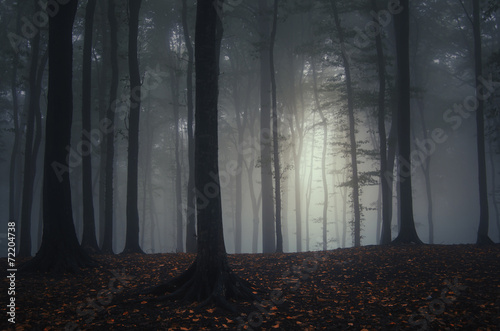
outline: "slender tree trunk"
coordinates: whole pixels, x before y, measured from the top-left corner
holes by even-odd
[[[346,51],[344,37],[344,33],[341,26],[337,8],[336,0],[331,0],[331,3],[336,27],[341,47],[341,55],[346,77],[345,79],[346,83],[348,108],[349,129],[350,151],[351,156],[352,180],[351,184],[352,186],[352,197],[354,213],[354,246],[357,247],[361,245],[361,215],[359,199],[359,185],[357,159],[357,146],[355,134],[355,126],[354,105],[350,63]]]
[[[59,14],[49,18],[49,83],[48,102],[46,122],[46,136],[44,166],[43,207],[44,228],[41,248],[34,258],[24,265],[23,270],[28,271],[53,271],[58,272],[75,271],[82,267],[91,265],[91,260],[80,246],[77,239],[73,222],[67,148],[70,144],[73,101],[72,92],[72,28],[77,6],[77,0],[70,0],[66,5],[60,5]]]
[[[20,191],[21,187],[16,187],[16,179],[20,179],[22,173],[17,169],[19,168],[20,144],[22,136],[19,120],[19,103],[17,86],[19,61],[19,53],[15,52],[13,57],[11,83],[12,105],[13,108],[14,138],[11,154],[9,169],[9,222],[16,222],[16,228],[19,215],[19,202],[16,198],[16,191]],[[17,12],[16,19],[16,35],[20,35],[21,23],[21,18],[22,12],[20,3],[18,1],[16,12]]]
[[[129,142],[128,151],[126,215],[127,220],[125,248],[123,253],[143,253],[139,243],[139,226],[138,203],[138,160],[139,138],[139,121],[141,106],[141,85],[138,58],[138,35],[139,13],[142,0],[137,0],[128,2],[130,15],[129,24],[129,34],[128,49],[129,63],[130,85],[130,101],[129,126]]]
[[[490,163],[491,169],[491,176],[492,194],[491,192],[493,206],[495,211],[495,216],[498,233],[499,239],[500,241],[500,215],[497,200],[496,176],[496,169],[494,159],[494,154],[493,143],[490,139],[489,144]]]
[[[31,256],[31,219],[33,199],[33,188],[36,169],[36,159],[32,159],[33,155],[33,147],[35,120],[35,114],[39,111],[40,103],[39,103],[41,91],[37,87],[37,71],[39,60],[40,32],[37,32],[31,42],[31,60],[29,74],[29,104],[26,131],[26,137],[24,153],[24,175],[22,195],[21,222],[21,237],[18,254],[17,255],[21,257]],[[38,9],[37,1],[34,1],[34,12]]]
[[[114,153],[115,123],[115,114],[117,98],[118,80],[118,57],[117,52],[118,46],[117,31],[118,27],[115,12],[115,0],[108,0],[108,9],[107,16],[110,26],[110,41],[111,45],[110,50],[111,76],[111,81],[109,97],[109,106],[107,109],[106,119],[110,125],[105,140],[106,144],[105,153],[105,189],[104,206],[105,212],[103,242],[101,249],[103,253],[113,254],[113,234],[114,202],[114,169]]]
[[[261,126],[260,138],[261,152],[260,158],[261,166],[262,213],[262,235],[263,253],[271,253],[275,252],[275,231],[273,193],[271,158],[271,130],[270,125],[271,121],[270,98],[271,85],[270,72],[270,62],[269,53],[270,49],[269,26],[269,9],[267,5],[267,0],[259,0],[259,31],[261,40],[260,51],[260,74],[260,84],[261,118],[260,116]]]
[[[310,170],[309,175],[307,180],[307,184],[305,196],[306,199],[305,204],[306,204],[305,209],[305,214],[306,236],[306,251],[310,251],[310,236],[309,232],[310,214],[310,208],[312,193],[312,189],[314,160],[316,136],[316,125],[314,125],[312,135],[313,139],[311,139],[311,147]],[[313,123],[315,123],[315,112],[313,115]]]
[[[327,147],[328,143],[328,122],[324,114],[320,104],[319,97],[317,82],[317,73],[314,59],[311,59],[311,65],[313,73],[313,88],[314,96],[316,107],[320,115],[322,121],[323,131],[323,143],[321,163],[322,179],[324,199],[323,204],[323,250],[326,251],[327,249],[327,221],[328,205],[329,203],[326,166]]]
[[[398,126],[399,160],[398,175],[401,207],[400,214],[401,225],[398,237],[392,241],[395,244],[408,243],[422,244],[416,231],[413,215],[412,186],[412,170],[410,154],[411,152],[411,145],[410,132],[411,128],[410,97],[409,38],[409,0],[402,0],[401,4],[403,11],[394,17],[394,21],[396,34],[396,42],[398,87]]]
[[[274,10],[270,44],[270,64],[272,105],[272,120],[273,126],[272,130],[273,138],[273,159],[275,182],[275,204],[276,226],[276,252],[281,253],[283,252],[283,241],[281,219],[281,175],[280,164],[279,141],[279,123],[277,110],[276,87],[276,78],[274,60],[274,48],[277,28],[278,6],[279,2],[278,0],[274,0]]]
[[[479,224],[476,244],[491,244],[494,242],[488,237],[489,221],[488,196],[487,191],[487,182],[484,129],[484,98],[477,95],[476,123],[477,129],[478,170],[480,211]],[[482,55],[481,34],[480,21],[481,17],[480,10],[480,0],[473,0],[473,24],[474,44],[476,95],[481,88],[482,68]]]
[[[174,125],[175,135],[175,159],[176,165],[175,182],[176,202],[177,206],[182,206],[182,173],[180,144],[179,129],[179,110],[178,97],[179,99],[177,74],[173,64],[171,64],[170,75],[171,96],[173,108],[175,127]],[[177,232],[176,241],[177,244],[176,249],[177,252],[184,252],[183,229],[183,221],[182,208],[176,208],[176,228]]]
[[[188,54],[187,75],[187,103],[188,119],[187,123],[188,129],[188,152],[189,172],[187,194],[187,209],[186,213],[187,217],[186,230],[186,252],[193,253],[197,251],[196,228],[195,198],[194,163],[194,131],[193,133],[194,119],[193,90],[193,84],[192,80],[193,74],[194,52],[190,37],[187,16],[187,0],[183,0],[182,7],[182,21],[185,43]]]
[[[83,234],[81,246],[90,253],[98,253],[99,249],[96,238],[95,223],[94,207],[92,189],[92,171],[91,154],[93,142],[91,140],[91,96],[92,82],[91,78],[92,64],[92,41],[94,14],[97,0],[88,0],[85,15],[85,32],[83,54],[82,81],[82,144],[86,144],[88,151],[83,153],[82,168],[83,221]]]

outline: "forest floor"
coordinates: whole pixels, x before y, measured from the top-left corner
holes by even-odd
[[[8,323],[5,311],[0,322],[0,330],[154,330],[271,329],[294,330],[412,330],[500,330],[500,245],[480,247],[473,245],[425,245],[421,246],[369,246],[320,252],[276,254],[249,254],[229,255],[230,264],[236,273],[267,292],[260,297],[265,301],[258,303],[233,303],[242,313],[236,314],[210,306],[199,309],[194,305],[187,305],[180,302],[153,302],[151,296],[140,294],[142,290],[161,283],[181,273],[195,259],[193,254],[170,254],[93,256],[100,263],[97,268],[83,270],[78,274],[53,275],[45,274],[16,274],[16,325]],[[8,279],[4,277],[0,296],[2,307],[6,308]],[[1,258],[0,265],[6,270],[6,258]]]

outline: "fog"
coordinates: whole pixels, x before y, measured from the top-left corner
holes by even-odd
[[[322,250],[324,189],[322,174],[322,149],[326,145],[326,180],[328,187],[327,250],[354,246],[352,185],[346,76],[340,50],[344,47],[349,60],[353,89],[361,218],[361,245],[379,245],[382,217],[377,96],[379,90],[375,38],[380,35],[386,62],[385,124],[388,137],[397,107],[396,53],[394,19],[388,8],[393,1],[376,1],[381,15],[373,13],[367,1],[338,1],[340,19],[346,42],[341,46],[328,1],[295,0],[280,3],[274,49],[281,177],[283,247],[285,252],[296,252],[297,218],[300,209],[302,251]],[[473,11],[469,2],[428,0],[411,2],[410,27],[411,125],[413,205],[415,226],[419,237],[424,243],[445,244],[476,243],[479,223],[478,151],[475,108],[476,97],[473,29],[468,17]],[[177,252],[177,211],[182,210],[182,239],[185,246],[187,209],[189,161],[186,73],[188,56],[182,22],[180,1],[150,1],[143,1],[139,22],[139,68],[142,86],[139,135],[138,209],[140,245],[145,253]],[[261,88],[262,20],[256,1],[226,1],[223,20],[224,32],[221,43],[219,89],[219,164],[225,244],[228,253],[259,253],[263,251],[261,173],[262,159],[262,143],[261,118]],[[26,120],[29,104],[28,78],[31,48],[28,37],[19,42],[18,92],[21,145],[14,148],[13,98],[9,78],[0,82],[0,173],[0,207],[2,230],[12,214],[18,219],[22,208],[21,201]],[[500,145],[498,140],[500,93],[500,30],[497,11],[487,11],[491,3],[484,1],[481,26],[483,73],[482,77],[486,131],[485,136],[489,218],[489,237],[497,243],[500,238],[498,180]],[[90,133],[92,165],[92,185],[98,243],[102,244],[104,230],[102,168],[104,132],[98,126],[109,101],[110,64],[108,58],[109,26],[104,2],[98,2],[94,21],[94,37],[92,53],[92,129]],[[125,246],[126,225],[129,80],[127,44],[128,14],[125,2],[117,2],[119,83],[116,103],[113,223],[113,252],[121,252]],[[82,166],[82,61],[85,2],[80,2],[73,29],[73,104],[72,141],[68,158],[75,229],[80,241],[83,233]],[[42,142],[36,159],[31,220],[32,255],[38,251],[42,233],[42,188],[44,136],[42,129]],[[0,69],[3,77],[11,77],[13,52],[7,32],[15,31],[15,17],[10,1],[0,1],[2,39]],[[397,185],[393,183],[392,239],[399,234]],[[47,105],[47,72],[46,68],[42,78],[40,103],[43,127]],[[195,1],[188,1],[189,34],[194,42]],[[241,194],[241,251],[235,244],[237,240],[238,190]],[[9,197],[9,181],[12,155],[16,155],[13,197]],[[429,192],[432,203],[433,242],[429,233]],[[47,47],[47,30],[41,30],[41,54]],[[176,190],[176,167],[180,168],[181,191]],[[272,7],[268,7],[266,25],[270,28]],[[6,245],[5,231],[1,230],[1,246]],[[327,141],[323,140],[325,122],[328,135]],[[326,120],[321,119],[317,101]],[[180,110],[177,120],[173,106]]]

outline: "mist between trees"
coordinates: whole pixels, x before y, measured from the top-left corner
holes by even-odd
[[[55,128],[69,135],[60,158],[51,161],[51,170],[60,183],[68,181],[72,207],[71,215],[78,240],[95,236],[94,250],[123,251],[127,235],[134,233],[133,246],[149,253],[180,251],[196,252],[196,202],[201,209],[217,196],[221,197],[224,238],[228,252],[275,252],[279,239],[284,252],[319,250],[390,242],[404,232],[404,242],[465,243],[500,239],[498,207],[499,53],[498,5],[493,1],[481,1],[477,14],[471,4],[458,1],[391,1],[282,1],[274,8],[269,1],[229,0],[211,3],[224,29],[220,36],[218,88],[218,174],[214,164],[207,165],[210,181],[204,188],[194,186],[194,133],[199,123],[195,123],[195,5],[194,1],[143,1],[138,9],[137,52],[131,49],[134,29],[126,2],[97,1],[93,12],[87,13],[86,2],[79,2],[71,28],[72,56],[72,91],[63,105],[74,107],[63,131],[60,117],[54,118]],[[71,1],[0,2],[2,28],[5,32],[0,65],[4,79],[0,85],[2,172],[10,174],[0,179],[3,219],[16,221],[23,255],[37,253],[42,241],[44,153],[50,117],[47,112],[50,93],[49,19],[58,19],[62,9]],[[409,178],[411,209],[406,192]],[[410,211],[411,217],[401,216],[401,210]],[[131,54],[138,55],[135,68]]]

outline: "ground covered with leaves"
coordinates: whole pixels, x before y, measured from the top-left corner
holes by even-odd
[[[250,329],[314,330],[318,329],[339,330],[500,330],[500,245],[479,247],[474,245],[425,245],[421,246],[370,246],[321,252],[278,254],[252,254],[230,255],[228,260],[236,273],[266,292],[256,292],[263,301],[250,303],[234,303],[242,313],[236,314],[213,307],[196,308],[196,304],[163,301],[155,302],[154,297],[143,293],[145,289],[162,283],[184,271],[195,258],[190,254],[172,254],[93,256],[99,263],[99,267],[65,275],[36,274],[16,275],[16,325],[9,324],[4,312],[0,325],[0,330],[101,330],[144,329],[175,330]],[[6,289],[0,295],[4,311],[8,299]],[[7,269],[5,257],[0,260],[3,271]],[[8,287],[8,279],[3,277],[4,289]]]

